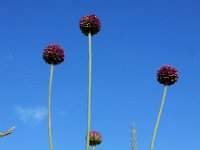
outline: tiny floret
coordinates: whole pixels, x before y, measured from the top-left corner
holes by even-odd
[[[43,59],[44,59],[46,63],[50,64],[55,65],[62,63],[64,60],[65,54],[64,56],[64,51],[59,45],[55,44],[51,44],[47,46],[44,50],[43,55]]]
[[[93,131],[90,133],[89,142],[90,147],[91,146],[95,146],[99,144],[101,144],[102,140],[102,138],[99,132],[95,131]]]
[[[173,66],[167,65],[165,66],[163,66],[158,70],[157,75],[157,80],[160,84],[169,85],[173,85],[176,81],[177,83],[178,77],[178,73],[177,69],[172,67]]]
[[[83,16],[81,20],[80,19],[80,23],[79,25],[81,30],[84,35],[88,36],[89,33],[91,33],[91,35],[97,34],[100,30],[101,24],[100,20],[99,19],[96,15],[92,14],[93,15],[89,15]]]

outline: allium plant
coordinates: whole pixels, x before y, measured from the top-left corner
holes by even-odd
[[[91,148],[94,150],[95,146],[101,144],[102,140],[102,137],[99,132],[95,131],[91,131],[93,132],[90,132],[89,139],[89,145],[93,147]]]
[[[100,31],[100,28],[101,24],[99,19],[96,15],[92,14],[93,15],[87,15],[82,17],[79,24],[81,30],[84,35],[88,36],[88,102],[87,107],[88,105],[87,118],[87,134],[86,139],[87,137],[86,144],[86,150],[89,150],[89,144],[90,126],[90,119],[91,95],[91,76],[92,58],[92,50],[91,37],[96,34]]]
[[[50,64],[51,68],[50,66],[50,78],[49,82],[48,97],[48,132],[49,138],[50,150],[53,150],[52,134],[51,123],[51,97],[52,85],[53,73],[54,65],[57,65],[63,62],[64,60],[65,54],[64,56],[64,51],[59,45],[55,44],[51,44],[49,45],[44,49],[43,56],[44,61],[48,64]]]
[[[177,69],[172,67],[173,66],[167,65],[166,66],[162,66],[161,69],[160,67],[157,73],[157,80],[159,83],[164,85],[164,91],[161,104],[157,119],[153,135],[151,145],[151,150],[154,150],[154,143],[158,127],[160,120],[161,115],[165,100],[167,89],[167,87],[176,83],[178,79],[178,73]]]

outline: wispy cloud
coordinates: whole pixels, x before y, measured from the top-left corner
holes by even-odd
[[[41,122],[47,115],[47,108],[42,106],[38,106],[34,108],[27,108],[19,106],[16,106],[15,109],[17,113],[20,120],[25,123],[35,123],[33,124]]]
[[[8,63],[12,62],[14,59],[14,57],[12,53],[8,53],[8,54],[3,55],[0,60],[0,64],[2,65],[6,65]]]
[[[4,56],[5,58],[5,60],[10,61],[14,59],[14,56],[10,53]]]

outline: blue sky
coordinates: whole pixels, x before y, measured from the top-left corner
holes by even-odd
[[[12,135],[0,139],[0,146],[2,150],[12,150],[16,149],[25,150],[49,150],[47,127],[47,95],[50,65],[45,64],[42,58],[43,49],[49,44],[54,43],[60,44],[64,48],[66,56],[65,62],[55,67],[54,73],[52,95],[52,119],[54,150],[79,149],[85,149],[87,102],[87,54],[88,50],[87,37],[80,32],[79,21],[83,15],[96,14],[100,19],[102,24],[101,31],[92,38],[93,49],[92,80],[92,102],[91,129],[99,131],[103,138],[102,144],[96,147],[96,150],[106,150],[113,149],[118,150],[131,149],[130,137],[131,131],[131,124],[135,123],[137,130],[137,150],[150,150],[150,144],[157,115],[164,87],[156,81],[156,74],[159,67],[170,64],[179,70],[179,79],[176,84],[168,88],[166,100],[155,144],[155,150],[198,150],[200,146],[199,126],[200,102],[199,88],[200,82],[200,64],[199,60],[200,56],[200,2],[196,0],[170,0],[166,1],[152,0],[100,0],[66,0],[9,0],[5,1],[1,0],[0,11],[1,22],[0,27],[1,55],[0,64],[0,132],[6,131],[10,126],[17,126]]]

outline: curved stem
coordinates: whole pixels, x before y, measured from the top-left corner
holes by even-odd
[[[90,119],[91,103],[91,71],[92,57],[92,53],[91,38],[91,33],[89,33],[88,36],[88,47],[89,45],[88,52],[88,101],[87,105],[88,109],[87,114],[87,135],[86,146],[86,150],[89,150],[89,142],[90,126]]]
[[[48,97],[48,132],[49,138],[50,150],[53,150],[52,136],[51,121],[51,96],[52,86],[53,72],[54,66],[52,63],[50,70],[50,78],[49,82]]]
[[[164,90],[161,104],[157,119],[154,131],[151,144],[151,150],[154,150],[154,143],[157,131],[160,120],[161,115],[165,100],[167,89],[167,85],[165,85],[164,88]]]
[[[16,126],[11,127],[10,129],[3,133],[0,133],[0,138],[8,135],[12,133],[15,127]]]

